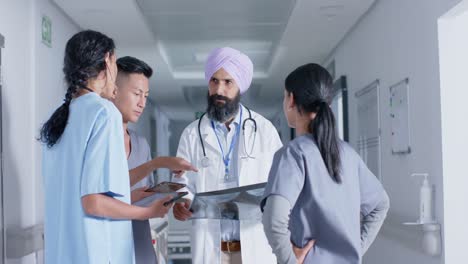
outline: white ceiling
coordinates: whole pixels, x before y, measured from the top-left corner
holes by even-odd
[[[210,50],[216,47],[229,46],[239,49],[251,57],[254,64],[254,90],[247,100],[252,108],[261,112],[270,114],[278,112],[282,107],[278,102],[282,95],[283,84],[285,76],[296,67],[308,62],[322,62],[332,50],[372,4],[376,0],[189,0],[83,0],[79,1],[67,0],[52,0],[78,24],[83,28],[90,28],[102,31],[116,40],[118,56],[130,55],[136,56],[150,64],[155,70],[155,75],[151,81],[151,99],[165,110],[174,119],[193,119],[193,103],[186,100],[188,88],[193,87],[192,97],[206,99],[206,92],[200,87],[206,87],[203,70],[204,61]]]
[[[241,50],[251,58],[255,66],[256,72],[263,73],[267,72],[274,52],[275,46],[280,40],[288,21],[291,12],[295,4],[295,0],[233,0],[201,0],[197,1],[187,0],[168,1],[164,0],[136,0],[144,16],[157,39],[164,44],[163,52],[167,55],[167,61],[175,76],[188,76],[194,72],[201,72],[207,56],[212,49],[222,46],[229,46]]]

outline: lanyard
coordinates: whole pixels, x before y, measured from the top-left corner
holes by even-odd
[[[211,124],[214,132],[216,136],[222,155],[223,160],[225,167],[225,179],[229,178],[229,171],[230,155],[235,145],[240,134],[240,130],[242,119],[242,107],[240,107],[240,111],[239,122],[237,127],[236,132],[231,142],[230,147],[228,152],[225,156],[224,154],[224,150],[219,138],[216,132],[214,123],[211,119]]]

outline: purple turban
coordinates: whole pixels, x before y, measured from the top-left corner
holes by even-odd
[[[248,56],[237,50],[227,47],[222,48],[218,48],[212,51],[209,55],[206,62],[205,67],[205,80],[209,83],[210,80],[215,72],[222,68],[231,75],[240,89],[241,94],[245,93],[249,88],[252,81],[253,73],[253,65],[251,61]]]

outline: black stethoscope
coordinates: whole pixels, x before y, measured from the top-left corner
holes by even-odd
[[[240,158],[248,158],[255,159],[255,158],[252,154],[255,143],[257,131],[257,125],[256,121],[252,117],[252,115],[250,109],[244,106],[247,110],[249,115],[249,117],[245,119],[242,123],[243,143],[246,156]],[[201,133],[201,122],[206,113],[206,112],[201,115],[201,116],[198,122],[198,133],[200,142],[202,147],[203,155],[204,156],[201,161],[201,165],[206,168],[210,166],[210,159],[207,157],[204,142]],[[245,141],[245,126],[247,121],[249,121],[253,123],[254,129],[254,136],[252,144],[249,152],[247,152],[247,150]]]

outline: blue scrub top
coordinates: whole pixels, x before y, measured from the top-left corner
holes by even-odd
[[[102,263],[123,264],[134,263],[134,253],[131,220],[116,220],[85,215],[81,202],[82,197],[89,194],[106,194],[125,203],[130,203],[130,187],[128,169],[124,145],[122,119],[121,114],[111,102],[94,93],[88,93],[71,101],[68,123],[59,141],[51,149],[44,146],[42,167],[44,180],[45,206],[45,263],[50,264],[77,263],[104,264]]]
[[[342,183],[338,184],[331,178],[326,168],[318,148],[310,134],[297,138],[281,149],[275,154],[264,196],[262,208],[268,195],[280,195],[288,200],[292,208],[290,215],[289,229],[292,243],[302,248],[311,240],[316,240],[314,249],[309,252],[304,261],[305,264],[319,263],[340,264],[357,264],[362,262],[361,232],[360,215],[367,215],[374,210],[379,202],[386,198],[386,194],[380,182],[367,167],[356,152],[345,142],[340,142],[341,171]]]

